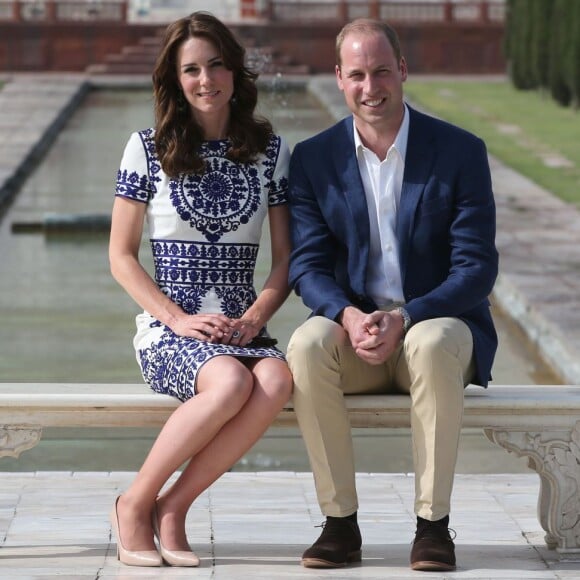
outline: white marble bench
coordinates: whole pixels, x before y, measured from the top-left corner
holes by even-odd
[[[546,532],[545,539],[548,547],[556,549],[564,559],[580,559],[580,386],[492,386],[487,390],[469,386],[466,391],[463,427],[482,428],[490,441],[519,456],[528,456],[528,465],[540,475],[538,511],[539,522]],[[56,384],[0,383],[0,456],[15,456],[39,443],[43,427],[161,427],[179,403],[171,397],[157,394],[140,384]],[[409,427],[409,397],[397,395],[347,396],[347,402],[353,427]],[[296,426],[296,421],[292,406],[288,405],[278,416],[275,426]]]

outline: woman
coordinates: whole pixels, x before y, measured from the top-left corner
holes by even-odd
[[[197,12],[168,26],[153,75],[156,127],[130,136],[118,173],[110,240],[111,274],[145,311],[137,317],[136,353],[145,381],[156,391],[172,395],[183,401],[164,426],[132,485],[116,501],[110,516],[117,536],[118,558],[127,565],[158,566],[164,562],[177,566],[198,566],[199,558],[190,550],[185,531],[186,515],[194,500],[228,469],[259,439],[291,395],[292,380],[283,355],[266,332],[266,323],[288,296],[287,273],[290,247],[286,197],[289,150],[267,121],[253,116],[257,100],[256,75],[244,66],[244,51],[227,27],[209,13]],[[272,268],[259,296],[253,288],[253,276],[263,220],[268,214],[272,251]],[[155,269],[154,280],[141,265],[137,256],[146,215]],[[185,468],[172,486],[160,494],[165,482],[187,461]]]

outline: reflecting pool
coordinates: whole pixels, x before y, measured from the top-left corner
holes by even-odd
[[[30,176],[0,223],[0,320],[0,380],[23,382],[141,382],[132,347],[134,317],[140,310],[114,281],[109,272],[106,234],[56,234],[34,229],[24,232],[13,231],[17,225],[40,223],[49,214],[110,214],[116,174],[122,151],[131,131],[152,126],[152,98],[149,90],[94,90],[70,120],[39,167]],[[0,470],[51,469],[133,469],[139,466],[154,434],[148,431],[110,430],[105,434],[87,430],[48,430],[41,445],[15,460],[6,457],[0,461]],[[263,92],[259,109],[288,141],[291,146],[334,122],[307,91]],[[496,384],[533,383],[555,384],[559,382],[525,342],[521,334],[496,312],[495,316],[500,332],[500,352],[493,372]],[[237,467],[241,469],[308,469],[303,449],[295,430],[274,430]],[[407,435],[403,432],[389,433],[389,458],[384,452],[384,433],[366,431],[358,436],[363,471],[407,471]],[[293,330],[308,315],[298,298],[292,295],[268,327],[277,338],[284,349]],[[269,265],[269,253],[263,249],[258,266],[258,279],[264,276]],[[481,461],[474,457],[465,470],[481,468]],[[148,264],[149,244],[144,241],[141,255]],[[474,446],[492,447],[479,436]],[[511,471],[504,467],[490,471]],[[395,458],[400,448],[401,460]],[[119,445],[120,438],[129,442]]]

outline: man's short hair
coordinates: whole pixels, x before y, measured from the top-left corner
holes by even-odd
[[[357,33],[368,34],[375,33],[384,34],[393,49],[397,62],[400,62],[402,57],[400,43],[397,33],[391,26],[384,21],[374,19],[360,18],[347,23],[338,34],[336,40],[336,63],[339,68],[341,65],[341,49],[346,36],[351,33]]]

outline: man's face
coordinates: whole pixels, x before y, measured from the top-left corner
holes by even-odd
[[[390,122],[399,123],[403,114],[403,92],[402,85],[407,77],[407,67],[403,57],[398,63],[392,47],[386,36],[377,32],[352,32],[345,37],[340,52],[342,65],[336,67],[336,75],[339,88],[344,92],[346,103],[358,122],[378,126]]]

